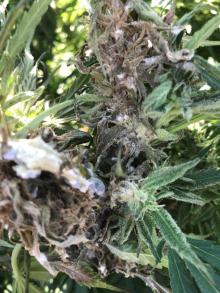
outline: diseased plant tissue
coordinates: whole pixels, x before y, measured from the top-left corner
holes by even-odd
[[[5,120],[6,109],[3,103],[1,107],[1,117],[0,208],[1,229],[7,230],[9,239],[16,239],[53,277],[62,271],[79,283],[91,287],[104,287],[114,290],[120,290],[104,282],[105,278],[113,273],[119,273],[127,277],[138,278],[144,281],[153,292],[180,292],[220,292],[217,271],[220,267],[219,261],[215,263],[205,257],[209,244],[200,236],[189,238],[180,228],[174,219],[173,207],[179,209],[178,202],[184,202],[191,206],[199,206],[201,209],[212,202],[201,190],[219,183],[219,174],[217,170],[211,169],[204,162],[208,149],[187,160],[176,161],[169,157],[167,149],[179,140],[184,133],[177,132],[190,124],[218,112],[219,108],[219,70],[197,55],[196,49],[205,41],[202,29],[190,37],[186,35],[184,23],[176,21],[172,10],[163,19],[143,1],[100,0],[91,2],[88,42],[82,49],[75,62],[79,72],[90,77],[89,85],[75,99],[76,116],[79,124],[84,125],[84,131],[78,130],[62,135],[56,134],[56,129],[39,127],[30,131],[11,132]],[[179,279],[176,265],[188,281],[187,285]],[[198,92],[205,82],[211,87],[211,91]],[[216,28],[206,26],[207,39]],[[202,178],[206,179],[209,173],[211,180],[202,183]],[[162,276],[167,279],[170,272],[170,282],[164,282]],[[22,91],[36,91],[36,88],[27,88]],[[1,65],[6,55],[4,55],[0,65],[0,72],[4,72]],[[209,242],[214,247],[219,254],[220,248]]]

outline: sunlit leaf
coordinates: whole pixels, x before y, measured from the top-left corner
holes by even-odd
[[[145,190],[155,189],[156,190],[173,182],[180,178],[188,171],[194,167],[198,164],[200,160],[199,159],[195,159],[192,161],[175,166],[165,167],[159,168],[151,173],[144,181],[142,187]]]
[[[0,240],[0,247],[13,248],[14,248],[14,245],[13,245],[8,242],[4,240]]]
[[[159,264],[156,265],[156,262],[154,257],[151,253],[150,250],[143,253],[141,252],[138,257],[137,254],[137,252],[128,250],[128,248],[124,247],[121,248],[113,246],[109,244],[106,244],[106,245],[111,252],[112,253],[121,259],[131,263],[135,263],[140,264],[144,266],[150,265],[154,267],[162,268],[162,267],[167,265],[166,260],[164,260]]]
[[[16,133],[16,137],[21,138],[26,136],[30,130],[33,130],[37,128],[44,120],[46,118],[51,115],[53,115],[57,113],[59,111],[66,108],[72,104],[73,104],[73,101],[69,100],[71,101],[68,101],[56,104],[47,110],[40,114],[29,123],[21,129]]]
[[[188,191],[184,191],[179,189],[173,189],[174,192],[170,197],[175,200],[189,203],[201,206],[205,205],[207,202],[207,201],[198,195],[194,193]]]
[[[220,15],[215,15],[217,16],[212,17],[199,31],[195,32],[193,36],[186,42],[185,47],[189,49],[196,49],[201,46],[203,42],[209,38],[215,30],[219,27],[220,23]]]
[[[24,0],[21,0],[15,8],[11,11],[10,11],[5,23],[1,31],[0,32],[0,52],[3,50],[9,37],[14,25],[21,14],[22,14],[25,2]]]
[[[8,44],[6,52],[7,52],[7,54],[10,58],[12,64],[14,64],[16,56],[18,56],[25,47],[27,42],[33,34],[42,17],[45,13],[46,12],[51,1],[52,0],[38,0],[34,1],[29,11],[24,13],[22,18],[13,36],[10,40]],[[4,65],[5,65],[4,58],[4,54],[2,58],[0,61],[0,71],[1,73]]]
[[[151,217],[156,226],[158,227],[164,239],[170,247],[170,248],[175,250],[181,258],[188,261],[188,262],[193,264],[196,263],[198,268],[206,274],[207,274],[207,271],[204,264],[202,262],[198,257],[189,244],[185,235],[178,226],[177,224],[171,216],[166,210],[162,208],[158,208],[157,210],[151,212]]]

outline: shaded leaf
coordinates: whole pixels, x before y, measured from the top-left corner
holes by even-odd
[[[106,97],[100,96],[93,94],[83,94],[81,95],[76,95],[76,100],[79,104],[90,103],[97,103],[102,102],[106,100]]]
[[[149,109],[150,108],[154,110],[156,110],[165,104],[166,102],[167,97],[172,87],[172,82],[169,80],[167,80],[155,88],[145,99],[143,103],[143,108],[145,111]]]
[[[157,251],[155,246],[154,245],[151,233],[147,225],[144,221],[143,221],[136,223],[136,224],[138,236],[144,243],[146,242],[154,257],[157,263],[160,261],[160,258]]]
[[[191,174],[185,176],[193,181],[187,184],[189,188],[190,189],[194,190],[207,188],[208,187],[213,186],[220,183],[220,170],[208,169],[206,170],[196,171]],[[186,188],[186,183],[185,186]]]
[[[196,56],[194,60],[194,63],[198,69],[203,79],[212,87],[217,90],[220,90],[220,71],[217,67],[210,64],[203,58],[199,56]]]
[[[220,245],[214,245],[212,241],[204,240],[188,239],[188,240],[192,247],[200,258],[211,265],[211,266],[216,268],[216,269],[220,270]]]
[[[195,280],[201,292],[202,293],[218,293],[219,291],[216,286],[215,281],[209,278],[207,278],[207,275],[202,271],[198,268],[197,263],[196,266],[194,264],[187,262],[186,263],[186,264],[191,273]],[[210,276],[210,272],[209,270],[209,274]]]
[[[88,283],[85,283],[84,285],[90,288],[97,288],[110,290],[116,292],[127,292],[123,290],[107,283],[98,278],[94,277],[93,280]]]
[[[199,291],[195,285],[193,280],[190,274],[181,258],[179,258],[179,257],[175,251],[171,249],[169,249],[168,257],[169,261],[169,274],[171,283],[172,291],[174,293],[199,293]]]
[[[184,14],[176,23],[176,25],[184,25],[188,23],[189,23],[189,22],[194,15],[201,10],[205,9],[205,8],[209,9],[207,8],[214,8],[210,5],[206,4],[200,4],[198,5],[188,13]]]

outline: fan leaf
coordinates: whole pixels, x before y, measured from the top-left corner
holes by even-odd
[[[190,263],[195,264],[193,263],[197,263],[198,268],[206,274],[208,275],[207,271],[205,266],[196,254],[192,249],[190,245],[187,241],[187,239],[185,235],[178,226],[174,220],[171,216],[166,210],[162,208],[158,208],[157,210],[151,212],[151,216],[155,224],[159,229],[164,239],[170,247],[171,248],[175,250],[182,259],[186,260]]]
[[[216,15],[216,16],[210,19],[199,31],[195,32],[193,36],[189,39],[185,45],[186,48],[191,49],[196,49],[200,47],[204,41],[208,39],[217,28],[219,27],[220,23],[220,15]]]
[[[167,167],[163,167],[156,170],[149,175],[144,181],[142,187],[145,190],[156,190],[173,182],[180,178],[188,171],[194,167],[198,164],[200,160],[198,158],[191,161],[175,166]]]
[[[169,262],[169,274],[171,282],[172,292],[175,293],[199,293],[199,291],[195,285],[190,273],[187,269],[184,263],[174,250],[170,249],[169,250],[168,256]]]

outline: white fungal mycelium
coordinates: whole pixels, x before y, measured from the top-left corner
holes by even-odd
[[[93,175],[88,179],[83,176],[78,168],[71,167],[73,168],[66,167],[61,170],[61,166],[63,165],[64,161],[61,154],[54,149],[51,145],[43,141],[42,137],[37,137],[33,139],[13,139],[9,140],[5,149],[3,152],[2,159],[8,161],[13,161],[17,164],[13,168],[17,175],[18,176],[24,179],[37,178],[41,173],[43,171],[49,172],[59,177],[64,178],[69,185],[74,189],[76,189],[83,193],[87,193],[91,196],[98,196],[102,197],[105,193],[105,186],[101,180],[97,178]]]
[[[31,139],[12,139],[8,141],[6,150],[3,153],[3,160],[13,161],[17,163],[17,166],[14,166],[13,168],[18,176],[24,179],[31,178],[35,178],[41,174],[41,171],[47,171],[58,175],[62,162],[60,154],[55,150],[54,150],[52,146],[44,142],[42,138],[38,136],[38,137]]]

